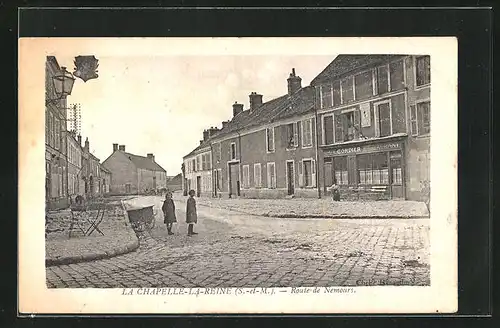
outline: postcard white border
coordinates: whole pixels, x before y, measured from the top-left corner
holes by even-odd
[[[20,38],[19,43],[19,215],[19,311],[23,313],[247,313],[444,313],[456,312],[458,304],[457,273],[457,127],[458,40],[453,37],[411,37],[403,38],[111,38],[82,38]],[[279,293],[272,295],[217,295],[203,296],[175,295],[124,296],[121,289],[48,289],[45,284],[44,243],[44,138],[44,63],[47,55],[64,56],[76,56],[82,54],[94,54],[98,56],[207,55],[326,55],[340,53],[345,54],[430,54],[432,83],[431,100],[431,215],[430,222],[431,258],[431,287],[355,287],[355,293],[336,294],[320,293],[301,294]]]

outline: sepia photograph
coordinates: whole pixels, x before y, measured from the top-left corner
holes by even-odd
[[[34,137],[39,141],[23,152],[36,158],[35,169],[20,169],[20,180],[35,177],[38,188],[27,189],[20,185],[20,193],[30,193],[38,206],[35,212],[23,212],[38,224],[31,229],[20,211],[20,257],[37,272],[37,289],[58,300],[61,311],[75,301],[78,311],[105,312],[110,302],[100,298],[110,291],[118,303],[148,298],[147,302],[159,302],[158,311],[200,312],[204,305],[209,312],[222,311],[211,300],[219,296],[223,307],[250,296],[234,311],[251,304],[263,313],[270,302],[296,303],[290,312],[298,311],[299,302],[323,302],[330,297],[339,311],[358,311],[365,304],[374,304],[364,312],[387,310],[399,312],[397,301],[406,312],[412,300],[415,312],[434,311],[437,294],[445,294],[439,311],[456,310],[456,187],[456,154],[455,127],[444,130],[456,117],[456,59],[440,54],[457,53],[455,38],[422,38],[399,43],[397,38],[387,38],[387,44],[368,39],[331,38],[331,46],[312,54],[307,42],[328,43],[328,38],[266,40],[257,38],[225,39],[203,38],[196,42],[187,39],[67,38],[20,39],[20,62],[35,51],[38,81],[26,82],[20,72],[20,120],[38,126],[24,131],[27,146]],[[176,308],[161,309],[170,297],[178,297]],[[96,307],[90,306],[89,294],[95,292]],[[48,307],[31,301],[30,310]],[[24,99],[36,89],[37,95],[28,101]],[[451,60],[450,66],[436,66]],[[325,303],[317,309],[325,313]]]

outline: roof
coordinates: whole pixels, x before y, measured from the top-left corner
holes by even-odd
[[[341,76],[356,69],[384,62],[391,61],[391,60],[401,58],[408,55],[338,55],[321,73],[312,80],[310,84],[313,86],[324,82]]]
[[[160,165],[155,162],[153,162],[150,158],[129,153],[125,152],[121,152],[125,155],[132,161],[137,168],[140,168],[155,171],[161,171],[165,172],[167,171],[160,166]]]
[[[108,169],[103,165],[102,164],[104,163],[100,163],[102,165],[100,165],[101,167],[101,171],[104,171],[111,174],[111,171]]]
[[[261,126],[265,124],[275,122],[291,117],[304,114],[314,109],[314,88],[309,86],[300,89],[291,95],[287,94],[263,103],[263,104],[252,110],[245,110],[236,115],[231,121],[214,135],[203,142],[187,155],[184,158],[191,156],[203,148],[209,147],[212,142],[220,138],[252,127]]]

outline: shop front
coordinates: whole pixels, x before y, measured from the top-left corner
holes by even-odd
[[[404,152],[404,140],[400,137],[396,139],[370,140],[364,140],[354,143],[334,145],[323,148],[323,184],[325,193],[329,195],[329,187],[336,183],[340,188],[342,200],[372,200],[395,199],[405,199]]]

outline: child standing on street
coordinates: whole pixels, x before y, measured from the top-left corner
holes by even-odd
[[[197,222],[197,219],[196,202],[194,198],[195,192],[194,190],[190,190],[188,194],[189,196],[188,201],[187,199],[186,216],[186,222],[188,225],[188,236],[196,235],[197,233],[193,231],[194,224],[198,223]]]
[[[173,235],[172,228],[174,222],[177,222],[175,212],[175,206],[174,202],[172,198],[172,193],[168,190],[165,196],[165,200],[162,207],[162,210],[164,214],[164,223],[166,224],[168,232],[168,235]]]

